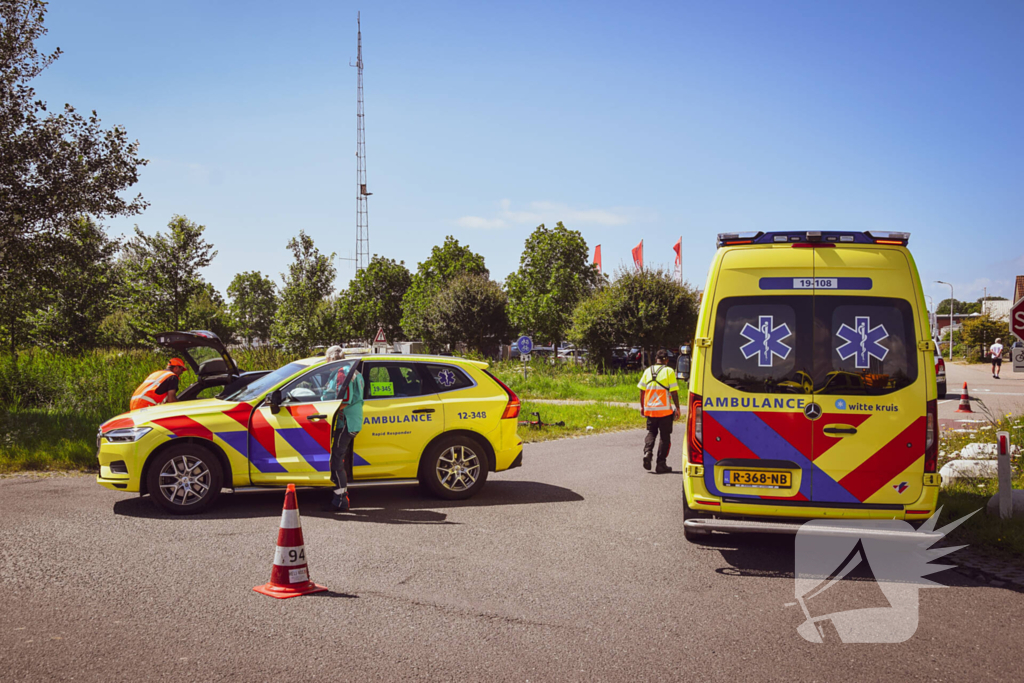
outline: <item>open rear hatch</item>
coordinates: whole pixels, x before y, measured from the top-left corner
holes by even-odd
[[[260,376],[266,372],[252,373],[243,373],[232,358],[223,343],[215,333],[203,330],[160,332],[155,337],[156,343],[179,354],[195,373],[197,381],[179,394],[179,400],[190,400],[196,398],[205,389],[211,387],[235,387],[240,377],[244,376],[251,382],[253,378],[248,375]]]

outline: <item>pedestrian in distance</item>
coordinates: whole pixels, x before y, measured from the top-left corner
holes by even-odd
[[[998,379],[1001,368],[1003,346],[1001,342],[1001,338],[996,338],[994,343],[989,350],[989,355],[991,359],[992,366],[993,378]]]
[[[362,426],[363,418],[364,381],[360,373],[354,369],[352,378],[342,398],[340,409],[340,419],[336,419],[334,430],[335,434],[331,454],[331,477],[336,487],[330,506],[331,510],[338,512],[347,512],[350,508],[350,500],[348,492],[348,477],[351,466],[355,439]],[[344,359],[344,350],[339,346],[333,346],[326,350],[326,357],[328,362]],[[340,368],[328,387],[332,384],[338,388],[345,379],[345,368]]]
[[[647,368],[643,373],[639,382],[641,413],[647,420],[647,433],[644,444],[643,468],[651,470],[655,444],[659,438],[655,474],[672,473],[672,469],[667,463],[667,457],[670,450],[673,423],[681,414],[675,370],[669,364],[670,356],[667,350],[661,348],[655,355],[655,365]]]
[[[177,393],[181,376],[187,369],[186,364],[179,358],[170,358],[165,369],[153,372],[138,386],[131,396],[129,410],[133,411],[148,407],[165,403],[172,403],[177,401]]]

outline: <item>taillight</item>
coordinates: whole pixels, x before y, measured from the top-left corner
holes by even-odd
[[[511,419],[518,418],[521,408],[521,404],[519,399],[515,392],[499,379],[492,374],[485,371],[488,376],[504,389],[508,396],[509,400],[500,419]]]
[[[701,396],[690,392],[689,398],[688,421],[689,455],[689,462],[693,464],[703,464],[702,425],[702,401]]]
[[[937,400],[932,400],[927,403],[925,458],[924,469],[925,473],[934,473],[937,471],[938,449],[939,440],[938,429]]]
[[[944,361],[940,359],[937,365],[936,372],[937,376],[945,376],[946,373]]]

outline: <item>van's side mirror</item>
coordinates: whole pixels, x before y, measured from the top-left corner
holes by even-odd
[[[271,413],[275,415],[279,413],[282,400],[281,390],[279,389],[272,392],[270,396],[270,403]]]
[[[678,379],[688,382],[691,372],[691,357],[690,346],[684,345],[680,347],[680,354],[677,360],[677,366],[676,370]]]

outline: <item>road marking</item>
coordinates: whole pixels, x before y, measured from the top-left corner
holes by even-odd
[[[939,401],[938,405],[942,405],[946,403],[949,403],[954,401],[954,399],[949,399],[945,400]]]
[[[1008,392],[992,392],[988,390],[982,390],[990,395],[1011,396],[1024,396],[1024,393]]]

